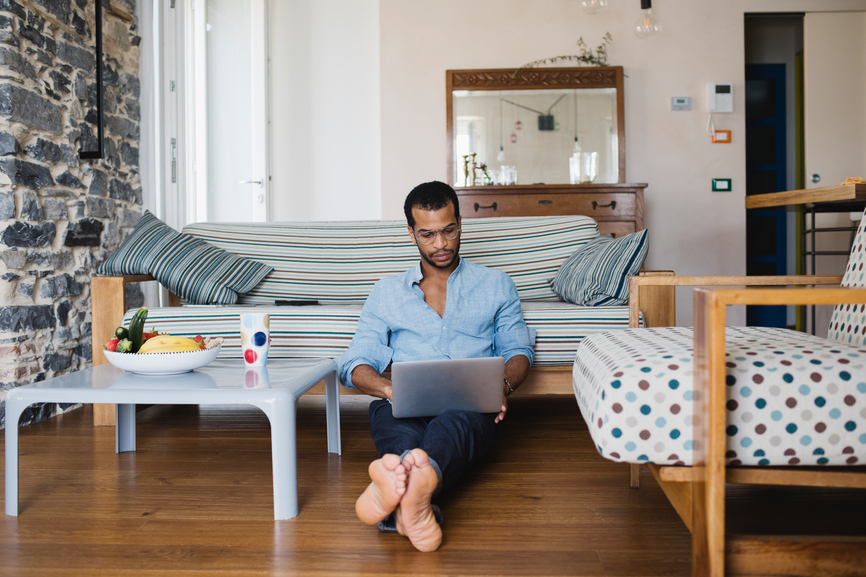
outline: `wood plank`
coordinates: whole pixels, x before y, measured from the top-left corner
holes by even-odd
[[[515,391],[514,395],[535,395],[540,394],[569,396],[573,398],[572,371],[572,366],[544,366],[531,368],[526,380]],[[364,396],[364,394],[357,390],[339,386],[340,395]],[[307,394],[320,395],[325,394],[324,380],[313,387]],[[386,370],[383,374],[389,377],[390,372]]]
[[[92,363],[94,367],[108,362],[102,351],[102,346],[112,337],[126,310],[126,299],[125,288],[128,277],[120,276],[95,276],[91,278],[92,328]],[[99,404],[94,407],[94,426],[113,426],[115,422],[115,410],[114,405]]]
[[[730,286],[734,287],[747,286],[754,286],[839,285],[844,275],[799,275],[777,276],[686,276],[646,275],[648,276],[629,277],[634,279],[636,284],[642,286],[650,285],[659,286]]]
[[[846,488],[866,488],[866,471],[861,467],[851,467],[812,469],[795,467],[782,469],[760,467],[762,468],[728,468],[726,472],[726,483],[766,485],[803,486]],[[690,467],[661,466],[659,470],[659,479],[664,482],[683,483],[689,483],[694,480],[695,470]],[[842,469],[856,469],[847,471]]]
[[[645,283],[637,279],[633,284],[630,278],[629,299],[629,328],[635,328],[639,326],[638,310],[643,313],[645,327],[667,327],[676,326],[675,287],[661,283]],[[643,271],[636,277],[631,277],[636,279],[653,278],[675,278],[673,271]]]
[[[717,290],[697,289],[694,294],[695,309],[694,432],[694,460],[696,472],[695,480],[691,484],[693,492],[692,504],[692,573],[697,576],[724,577],[725,512],[725,421],[726,417],[725,400],[725,306],[716,295]]]
[[[687,483],[665,479],[661,472],[663,469],[671,469],[675,467],[661,467],[651,463],[648,467],[656,481],[663,491],[683,522],[690,531],[692,530],[692,488],[689,482]],[[681,466],[680,469],[687,469]],[[690,471],[692,468],[686,468]]]
[[[777,536],[745,537],[732,535],[727,545],[725,558],[726,566],[730,575],[803,576],[812,576],[819,575],[823,577],[866,575],[866,537],[854,538],[835,537],[822,539],[789,537],[781,538]]]
[[[752,209],[814,203],[843,202],[862,201],[866,200],[866,184],[844,185],[770,193],[746,196],[745,201],[746,209]]]
[[[836,287],[806,288],[802,287],[768,288],[725,288],[709,289],[699,288],[694,292],[706,291],[714,293],[716,299],[723,305],[805,305],[866,304],[866,289],[858,288]]]

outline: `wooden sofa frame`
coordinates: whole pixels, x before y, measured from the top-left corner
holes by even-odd
[[[93,356],[93,367],[107,362],[101,346],[110,339],[127,310],[126,285],[132,283],[155,281],[150,275],[130,275],[126,276],[93,276],[91,284]],[[515,394],[573,394],[572,379],[572,365],[532,368],[527,379]],[[675,319],[673,286],[648,286],[643,289],[642,308],[646,326],[671,326]],[[94,405],[94,425],[113,426],[115,421],[114,405]],[[180,298],[170,293],[168,306],[181,306]],[[647,276],[672,276],[672,271],[640,273]],[[324,394],[324,384],[320,384],[309,392]],[[341,387],[341,394],[361,394],[355,390]]]
[[[866,539],[845,537],[790,536],[754,537],[725,534],[725,487],[727,483],[848,488],[866,488],[866,473],[853,471],[850,467],[806,467],[784,468],[726,467],[726,424],[725,345],[726,307],[732,305],[796,305],[866,303],[866,289],[840,288],[842,275],[810,276],[756,277],[695,277],[653,276],[631,277],[629,290],[630,326],[636,327],[647,289],[657,293],[659,287],[730,287],[726,288],[696,288],[695,293],[695,466],[647,466],[692,535],[692,575],[720,577],[726,574],[762,575],[841,575],[866,574]],[[631,487],[639,486],[638,465],[630,465]],[[814,285],[837,285],[833,288],[803,288]],[[670,326],[675,326],[675,318],[669,318]]]

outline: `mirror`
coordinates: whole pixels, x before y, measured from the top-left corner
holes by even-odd
[[[476,170],[475,185],[621,183],[625,182],[622,67],[570,68],[523,69],[519,77],[514,78],[514,69],[447,71],[447,94],[448,172],[451,184],[457,187],[472,186],[471,171],[464,167],[474,151],[476,166],[486,163],[487,172]],[[569,162],[575,150],[598,153],[596,158],[584,158],[586,164],[595,159],[597,167],[588,174]],[[575,134],[579,148],[575,148]]]

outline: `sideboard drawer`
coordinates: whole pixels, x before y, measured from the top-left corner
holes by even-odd
[[[636,232],[636,223],[633,221],[598,221],[599,235],[613,234],[614,238],[620,238],[629,234]]]
[[[561,215],[585,215],[594,218],[614,218],[636,215],[635,195],[627,193],[563,194],[535,194],[514,195],[504,194],[475,194],[459,195],[461,216],[468,218],[498,216],[538,216]]]

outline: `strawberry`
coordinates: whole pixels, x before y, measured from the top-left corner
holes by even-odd
[[[194,340],[198,342],[202,342],[203,338],[201,335],[196,335],[198,336],[194,337]]]
[[[114,352],[116,352],[118,343],[120,339],[119,339],[115,337],[107,342],[104,346],[105,349]]]
[[[157,332],[151,332],[153,333],[144,332],[143,335],[143,340],[145,341],[148,339],[158,336],[160,334]]]

